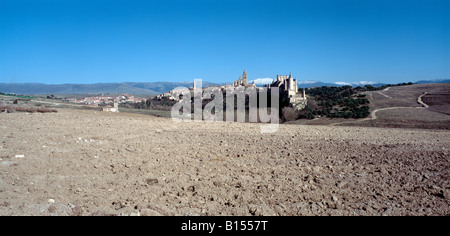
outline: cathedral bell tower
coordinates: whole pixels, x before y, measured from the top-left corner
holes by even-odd
[[[242,78],[243,84],[244,85],[248,85],[247,77],[247,73],[246,70],[244,70]]]

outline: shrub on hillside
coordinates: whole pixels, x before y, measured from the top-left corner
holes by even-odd
[[[296,120],[297,116],[295,108],[291,107],[285,107],[283,108],[282,109],[282,115],[281,119],[285,122],[288,121],[292,121]]]

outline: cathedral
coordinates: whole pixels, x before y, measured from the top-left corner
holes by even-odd
[[[233,86],[235,87],[240,86],[247,86],[248,84],[247,77],[247,73],[245,69],[242,76],[242,79],[240,76],[239,79],[233,82]]]

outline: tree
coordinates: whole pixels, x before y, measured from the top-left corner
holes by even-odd
[[[370,85],[365,85],[364,88],[369,91],[371,91],[376,90],[374,86]]]

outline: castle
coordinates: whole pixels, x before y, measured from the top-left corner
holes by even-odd
[[[300,110],[304,109],[306,107],[307,101],[306,95],[305,93],[305,89],[303,89],[303,93],[302,94],[298,94],[298,89],[297,80],[291,76],[293,75],[291,74],[289,75],[277,75],[277,80],[273,82],[270,86],[271,87],[278,87],[280,92],[280,97],[288,101],[290,105],[292,105],[295,109]]]
[[[269,88],[274,87],[278,87],[280,94],[280,98],[286,101],[296,109],[301,110],[305,108],[307,103],[307,99],[304,88],[302,94],[299,94],[298,88],[297,79],[293,78],[292,74],[287,75],[277,75],[277,79],[269,86]],[[244,70],[242,77],[239,77],[239,79],[234,81],[232,85],[234,87],[244,86],[245,87],[256,87],[253,81],[253,83],[249,85],[248,83],[246,70]]]

